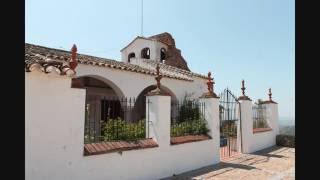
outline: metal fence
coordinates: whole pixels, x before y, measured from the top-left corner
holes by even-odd
[[[137,106],[135,98],[126,98],[95,96],[91,95],[86,97],[85,130],[84,139],[85,143],[89,143],[105,141],[117,141],[121,140],[130,141],[147,138],[146,133],[146,128],[145,107],[145,100],[139,103],[143,103],[143,105]],[[145,109],[138,108],[136,107],[141,107]],[[143,113],[141,116],[141,111]]]
[[[266,118],[267,113],[266,111],[266,107],[261,105],[255,105],[252,107],[253,117],[252,115],[253,119],[253,129],[260,128],[268,128],[269,126],[267,122],[267,116]]]
[[[232,156],[238,153],[239,151],[238,142],[238,138],[241,138],[241,111],[239,102],[237,96],[235,96],[227,87],[224,91],[219,94],[220,99],[219,100],[219,108],[220,130],[220,155],[221,159],[227,158]],[[238,130],[240,130],[239,134]],[[240,137],[237,136],[240,135]]]
[[[171,128],[170,133],[171,137],[183,136],[188,135],[199,135],[203,134],[205,135],[207,134],[209,130],[207,127],[207,123],[204,116],[205,112],[205,103],[203,102],[187,100],[188,101],[185,100],[181,102],[178,101],[173,103],[171,103]]]

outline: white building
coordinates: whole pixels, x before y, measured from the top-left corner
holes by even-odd
[[[145,95],[155,88],[156,65],[160,65],[160,72],[163,77],[161,80],[162,90],[167,93],[172,97],[172,102],[183,99],[186,94],[190,94],[194,98],[200,97],[207,89],[206,84],[207,76],[192,72],[189,69],[186,62],[182,56],[180,51],[175,46],[175,41],[169,33],[162,33],[148,38],[144,37],[137,37],[125,47],[121,51],[122,60],[120,61],[78,54],[76,58],[79,63],[75,70],[76,72],[72,82],[72,87],[77,88],[85,88],[87,96],[86,101],[90,108],[95,109],[95,114],[90,113],[93,116],[100,116],[102,108],[100,104],[107,103],[114,103],[111,100],[103,101],[103,98],[117,97],[124,98],[135,99],[135,107],[138,114],[131,115],[136,119],[145,117]],[[26,44],[26,57],[28,63],[52,61],[66,63],[71,60],[71,52],[34,45],[30,44]],[[99,125],[99,118],[95,118],[98,122],[96,122],[97,128]],[[119,113],[116,112],[115,116]]]
[[[169,33],[163,33],[149,37],[138,37],[121,50],[121,61],[102,58],[76,53],[76,46],[72,48],[71,52],[29,44],[25,43],[26,121],[25,133],[26,137],[26,180],[64,179],[158,179],[220,162],[220,145],[219,98],[213,94],[212,78],[190,71],[179,49],[175,48],[175,41]],[[268,101],[266,107],[269,111],[267,118],[271,127],[267,129],[259,129],[259,133],[253,131],[251,99],[239,99],[238,107],[234,106],[234,114],[240,117],[239,108],[241,104],[241,128],[237,122],[237,144],[231,150],[241,152],[241,143],[243,152],[251,152],[275,145],[275,136],[278,132],[278,115],[277,104],[272,101]],[[177,102],[184,99],[187,94],[189,99],[200,100],[191,109],[198,117],[191,120],[195,122],[205,122],[208,131],[200,133],[201,124],[191,124],[192,129],[196,129],[197,134],[181,134],[177,136],[172,133],[175,128],[176,114],[182,112]],[[148,94],[157,88],[156,80],[162,76],[160,89],[162,94],[153,96]],[[123,138],[127,138],[128,131],[133,138],[139,137],[134,142]],[[184,111],[184,117],[189,118],[189,111]],[[104,123],[113,123],[110,130]],[[123,121],[114,121],[120,117]],[[125,122],[129,125],[120,125]],[[175,130],[179,130],[180,124]],[[109,134],[113,133],[110,139]]]

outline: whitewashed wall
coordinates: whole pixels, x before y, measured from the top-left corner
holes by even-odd
[[[119,96],[133,97],[137,97],[143,90],[149,86],[156,85],[155,76],[121,70],[95,66],[80,64],[77,68],[77,77],[86,76],[94,77],[105,82],[113,88],[117,92]],[[187,91],[189,93],[194,93],[194,97],[196,98],[200,97],[203,93],[207,91],[206,80],[198,77],[194,77],[194,81],[186,81],[163,77],[161,80],[161,84],[171,90],[175,95],[178,99],[182,99]]]
[[[269,131],[261,132],[257,133],[253,133],[253,135],[251,139],[252,145],[251,143],[250,149],[250,153],[258,151],[266,148],[271,147],[276,145],[276,134],[274,130]]]
[[[47,75],[43,73],[34,72],[25,74],[25,162],[25,171],[26,179],[30,180],[51,179],[70,179],[76,172],[74,166],[77,161],[82,154],[79,150],[79,144],[83,142],[85,103],[85,90],[81,89],[75,89],[71,88],[71,79],[67,77],[51,75]]]
[[[51,76],[41,73],[31,72],[33,73],[26,73],[26,126],[25,130],[26,140],[26,149],[25,153],[26,161],[26,180],[86,180],[90,179],[94,180],[117,179],[158,179],[220,162],[219,161],[219,153],[214,151],[220,146],[216,138],[208,140],[171,146],[163,144],[156,148],[137,150],[125,151],[121,154],[117,153],[112,153],[89,156],[83,156],[84,137],[85,91],[82,89],[76,89],[70,88],[71,84],[71,79],[66,77],[56,76]],[[167,99],[159,99],[154,103],[159,102],[154,109],[154,114],[162,115],[170,112],[168,105],[171,101]],[[125,77],[117,78],[117,80],[121,87],[135,78]],[[168,114],[157,119],[163,124],[171,122]],[[111,74],[103,68],[102,70],[97,69],[95,73],[105,73],[106,77]],[[161,125],[155,134],[168,137],[169,134],[161,135],[163,131]],[[218,111],[218,103],[214,102],[209,107]],[[212,120],[218,120],[218,114],[212,113]],[[141,88],[137,90],[130,88],[137,94]],[[87,70],[80,66],[78,70]],[[134,81],[130,85],[141,82]],[[168,84],[173,83],[167,80]]]
[[[241,110],[242,132],[241,130],[242,136],[242,152],[245,153],[251,153],[257,151],[276,145],[276,137],[279,133],[278,120],[278,108],[277,104],[265,104],[267,111],[267,120],[269,125],[272,130],[270,131],[261,132],[253,133],[253,129],[252,108],[252,102],[248,100],[241,100],[240,102]]]
[[[141,58],[141,50],[147,47],[150,49],[150,60],[153,60],[160,61],[160,52],[161,48],[163,48],[167,50],[167,46],[164,44],[158,41],[144,39],[142,38],[138,38],[134,40],[134,42],[124,49],[121,52],[122,61],[127,62],[128,62],[128,55],[133,52],[135,53],[135,57],[137,58]]]

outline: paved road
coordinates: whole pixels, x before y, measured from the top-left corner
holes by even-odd
[[[214,180],[239,180],[294,180],[295,178],[295,148],[277,147],[272,147],[253,154],[242,154],[221,163],[196,170],[184,173],[173,177],[165,178],[165,180]]]

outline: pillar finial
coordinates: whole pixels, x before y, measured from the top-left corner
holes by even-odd
[[[269,101],[272,102],[272,95],[271,88],[269,88],[269,94],[268,92],[269,97]]]
[[[156,67],[156,71],[157,77],[155,79],[157,82],[157,87],[160,91],[160,87],[161,85],[160,80],[162,79],[162,75],[160,73],[160,67],[158,63]]]
[[[268,104],[271,103],[278,104],[276,102],[272,100],[272,92],[270,87],[268,90],[268,92],[269,100],[265,101],[263,101],[264,104]]]
[[[157,64],[156,69],[156,75],[155,79],[157,83],[156,84],[156,89],[148,93],[148,95],[167,95],[167,94],[162,92],[161,89],[161,84],[160,80],[162,79],[162,75],[160,73],[160,68],[159,64]]]
[[[70,68],[73,70],[75,70],[75,67],[76,69],[78,63],[77,62],[77,58],[76,60],[77,53],[76,55],[77,51],[77,48],[75,44],[74,43],[71,49],[71,59],[69,63]]]
[[[207,86],[208,92],[205,93],[201,96],[203,97],[210,98],[208,97],[218,98],[218,97],[214,92],[214,86],[215,82],[214,82],[212,77],[211,76],[212,74],[209,70],[207,77],[208,80],[206,84],[207,84]]]
[[[242,81],[242,86],[241,91],[242,89],[242,95],[245,96],[245,88],[246,90],[244,83],[245,85],[245,81],[243,79]]]
[[[250,100],[251,102],[251,99],[247,96],[245,94],[245,88],[246,90],[245,86],[245,82],[246,81],[242,80],[242,87],[241,88],[242,92],[242,96],[239,97],[238,100]]]
[[[213,84],[214,86],[213,78],[211,78],[211,73],[209,70],[208,75],[208,80],[207,84],[208,88],[207,86],[208,92],[212,93],[213,91]]]

